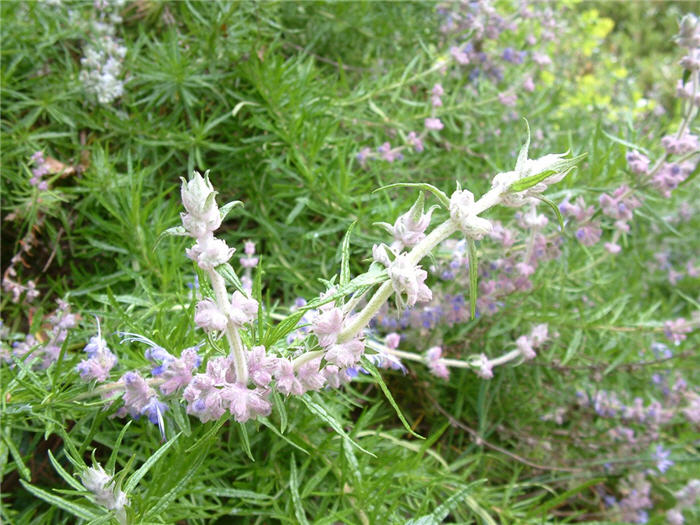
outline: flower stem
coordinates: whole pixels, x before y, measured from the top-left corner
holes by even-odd
[[[225,333],[229,346],[233,360],[234,371],[237,382],[243,385],[247,385],[248,381],[248,373],[247,362],[244,348],[236,325],[229,319],[226,326]],[[229,317],[227,314],[231,307],[228,297],[224,279],[219,273],[214,270],[208,270],[207,273],[215,294],[216,302],[219,310]]]

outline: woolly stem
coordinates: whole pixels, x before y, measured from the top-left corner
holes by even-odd
[[[247,385],[248,381],[248,372],[247,361],[242,341],[236,325],[228,318],[225,333],[233,359],[234,372],[237,382],[243,385]],[[220,311],[226,315],[231,307],[228,297],[228,293],[226,289],[224,278],[214,270],[208,270],[207,273],[215,294],[216,302]]]

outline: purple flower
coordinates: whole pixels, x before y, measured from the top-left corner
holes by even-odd
[[[410,145],[413,146],[415,151],[420,153],[420,152],[424,151],[424,146],[422,140],[415,132],[411,131],[408,135],[407,140]]]
[[[430,118],[426,118],[424,122],[426,129],[438,131],[443,129],[444,125],[439,118],[431,117]]]
[[[301,395],[304,391],[304,387],[295,374],[292,362],[286,359],[279,359],[277,362],[277,368],[275,372],[276,385],[276,389],[280,392],[287,395]]]
[[[655,462],[656,460],[657,468],[660,473],[665,473],[670,467],[674,465],[673,461],[669,459],[670,454],[671,454],[670,450],[664,449],[662,445],[658,445],[655,452],[654,457]]]
[[[687,338],[686,334],[692,331],[692,326],[683,318],[677,318],[679,319],[666,321],[664,324],[664,332],[667,338],[677,345]]]
[[[258,302],[255,300],[244,295],[239,291],[235,291],[232,296],[231,303],[231,308],[227,313],[229,318],[235,325],[239,327],[254,320],[257,316],[258,312]]]
[[[436,376],[445,380],[449,380],[449,370],[442,360],[442,349],[438,345],[429,349],[426,354],[427,364],[431,372]]]
[[[470,61],[468,56],[463,50],[456,46],[452,46],[450,49],[450,54],[459,64],[463,65],[467,65]]]
[[[334,344],[327,348],[325,356],[326,361],[339,367],[344,368],[356,364],[360,359],[364,351],[364,343],[359,339],[354,339],[344,343],[338,344]]]
[[[322,313],[315,318],[312,324],[312,330],[319,340],[319,344],[323,347],[327,347],[335,343],[342,328],[343,318],[342,311],[338,308],[333,306]]]
[[[247,353],[247,360],[249,375],[253,383],[260,387],[267,387],[272,379],[272,377],[278,367],[277,358],[267,356],[264,346],[255,346]]]

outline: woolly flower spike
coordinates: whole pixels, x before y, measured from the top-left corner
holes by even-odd
[[[442,353],[441,347],[436,346],[429,349],[426,354],[427,361],[427,365],[433,374],[445,380],[449,380],[449,371],[446,365],[441,361]]]
[[[117,521],[121,524],[127,523],[124,507],[129,504],[126,494],[114,486],[113,478],[107,474],[99,463],[97,465],[86,469],[81,473],[80,478],[83,485],[86,489],[92,493],[91,499],[95,503],[107,509],[116,511],[116,515]]]
[[[233,363],[231,357],[215,357],[208,362],[206,373],[196,375],[184,391],[183,396],[188,403],[187,412],[198,417],[203,422],[219,419],[226,411],[230,412],[238,422],[244,422],[259,415],[266,416],[271,413],[271,406],[267,399],[267,391],[256,389],[251,390],[244,385],[234,382]]]
[[[425,231],[430,223],[432,213],[434,208],[430,208],[427,213],[424,213],[424,196],[421,191],[418,198],[409,211],[399,216],[392,227],[387,223],[377,223],[384,228],[394,237],[395,241],[394,247],[400,251],[404,247],[411,247],[417,244],[425,238]]]
[[[393,288],[397,295],[397,300],[401,307],[412,306],[419,302],[424,302],[432,300],[432,291],[423,283],[427,277],[427,272],[420,267],[411,263],[407,253],[402,253],[396,257],[392,264],[388,268],[388,274],[391,280]],[[406,294],[406,299],[404,302],[401,294]]]
[[[451,219],[460,230],[467,236],[474,239],[481,239],[484,235],[488,234],[493,230],[493,226],[490,221],[476,216],[473,211],[474,197],[472,193],[467,190],[461,190],[457,189],[451,196],[449,209]]]
[[[198,302],[195,312],[194,320],[197,326],[208,332],[213,331],[221,331],[226,328],[227,320],[226,316],[222,313],[214,301],[210,299],[205,299]]]

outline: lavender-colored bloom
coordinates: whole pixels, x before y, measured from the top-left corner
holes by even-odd
[[[655,452],[653,457],[656,462],[657,469],[662,473],[665,473],[670,467],[674,465],[673,461],[669,459],[671,453],[670,450],[664,449],[662,445],[658,445]]]
[[[253,383],[260,387],[267,387],[272,379],[272,377],[278,367],[277,358],[267,356],[264,346],[255,346],[247,353],[247,360],[249,375]]]
[[[153,373],[155,375],[155,370],[158,370],[158,375],[163,381],[159,388],[164,395],[169,395],[180,389],[184,389],[192,380],[192,371],[201,364],[201,359],[197,352],[197,347],[183,349],[179,358],[175,358],[168,354],[169,358],[163,359],[161,365],[155,369]]]
[[[304,387],[295,374],[292,362],[286,359],[279,359],[277,362],[277,368],[275,372],[276,385],[276,389],[280,392],[287,395],[301,395],[304,391]]]
[[[683,408],[682,412],[688,421],[695,424],[700,424],[700,395],[693,392],[686,393],[686,397],[688,401],[688,405],[684,408]]]
[[[531,343],[530,339],[526,336],[520,336],[516,341],[516,346],[525,360],[530,360],[536,358],[536,353]]]
[[[666,515],[667,523],[670,525],[683,525],[685,521],[682,512],[678,509],[674,508],[667,511]]]
[[[426,129],[438,131],[443,129],[444,125],[440,119],[435,117],[425,118],[424,124]]]
[[[84,351],[88,354],[88,359],[82,361],[75,367],[82,379],[87,381],[91,380],[106,381],[111,370],[117,363],[116,357],[107,346],[106,341],[102,338],[99,320],[97,320],[98,334],[90,338],[88,344],[84,347]]]
[[[523,82],[523,88],[527,91],[532,93],[535,89],[535,85],[533,80],[531,76],[527,76]]]
[[[203,299],[197,303],[194,318],[195,324],[206,331],[221,331],[225,329],[227,324],[227,319],[223,312],[218,307],[215,302],[210,299]]]
[[[301,365],[298,369],[297,376],[304,388],[304,391],[316,391],[322,388],[326,381],[326,377],[320,368],[321,364],[321,358],[316,358]]]
[[[412,130],[408,135],[407,140],[410,145],[413,146],[415,151],[420,153],[420,152],[424,151],[424,145],[421,138]]]
[[[534,326],[531,331],[530,336],[531,341],[534,348],[538,348],[541,345],[548,340],[548,326],[545,322]]]
[[[507,107],[512,107],[516,105],[517,101],[517,95],[513,93],[502,92],[498,94],[498,99],[501,104]]]
[[[254,417],[270,415],[271,406],[267,398],[267,391],[260,389],[250,389],[246,386],[235,382],[232,357],[218,357],[210,360],[207,364],[206,373],[196,375],[184,391],[183,396],[188,403],[187,412],[198,417],[203,422],[219,419],[227,411],[232,414],[238,422],[244,422]]]
[[[399,151],[392,148],[389,142],[385,142],[380,146],[377,149],[383,159],[391,163],[398,159],[400,159],[401,155]]]
[[[347,374],[346,370],[335,365],[329,364],[324,367],[322,371],[324,376],[325,376],[327,385],[333,388],[338,388],[351,380],[350,376]]]
[[[243,268],[249,269],[250,268],[254,268],[259,263],[259,258],[254,256],[255,252],[255,243],[251,241],[246,241],[244,244],[244,252],[246,257],[240,257],[240,262]]]
[[[388,334],[387,334],[385,338],[385,344],[388,348],[392,349],[396,349],[398,346],[401,338],[400,334],[393,332]]]
[[[365,167],[367,159],[369,158],[372,152],[370,148],[368,147],[364,147],[366,148],[362,148],[356,155],[356,158],[362,167]]]
[[[575,236],[583,245],[587,246],[591,246],[597,243],[600,239],[602,232],[601,228],[599,228],[597,222],[587,224],[577,230]]]
[[[453,58],[457,62],[462,65],[466,65],[470,63],[469,58],[465,51],[456,46],[452,46],[450,49],[450,53]]]
[[[442,349],[438,345],[429,349],[426,354],[427,364],[431,372],[436,376],[447,381],[449,378],[449,370],[442,360]]]
[[[325,348],[335,343],[342,329],[343,319],[342,309],[332,306],[315,318],[312,324],[312,331],[317,337],[321,346]]]
[[[398,217],[393,226],[386,223],[378,223],[383,227],[395,238],[395,245],[391,245],[398,250],[404,247],[411,247],[417,244],[425,238],[425,231],[429,225],[433,209],[429,209],[427,213],[423,213],[422,199],[419,199],[410,210]],[[382,257],[383,260],[388,260],[388,255],[386,258]]]
[[[341,368],[349,367],[357,363],[361,358],[364,351],[364,343],[359,339],[353,339],[344,343],[334,344],[327,348],[325,356],[326,361]]]
[[[664,324],[664,332],[667,338],[677,345],[687,338],[686,334],[692,331],[692,326],[683,318],[677,318],[679,319],[666,321]]]
[[[212,237],[199,237],[194,246],[186,249],[186,255],[191,259],[196,262],[201,269],[206,270],[212,270],[216,267],[227,262],[232,256],[236,249],[228,247],[225,241]]]
[[[637,151],[629,151],[626,156],[626,159],[630,170],[634,173],[643,175],[648,173],[650,163],[649,158],[642,154]]]
[[[231,307],[227,314],[232,323],[239,327],[254,320],[257,316],[258,312],[258,302],[255,300],[244,295],[239,291],[235,291],[232,296],[231,303]]]
[[[493,372],[492,370],[493,366],[488,358],[485,354],[480,354],[474,364],[476,368],[475,372],[480,378],[485,379],[489,379],[493,378]]]
[[[400,302],[408,306],[412,306],[417,302],[431,301],[432,297],[432,291],[423,283],[427,277],[427,272],[418,266],[412,264],[408,259],[408,254],[402,252],[393,262],[388,269],[388,273],[395,291]],[[404,293],[406,296],[406,301],[400,298]]]
[[[149,404],[151,398],[156,397],[156,393],[140,375],[139,373],[130,371],[123,375],[121,379],[124,389],[123,399],[125,407],[130,415],[136,419],[141,415]]]

